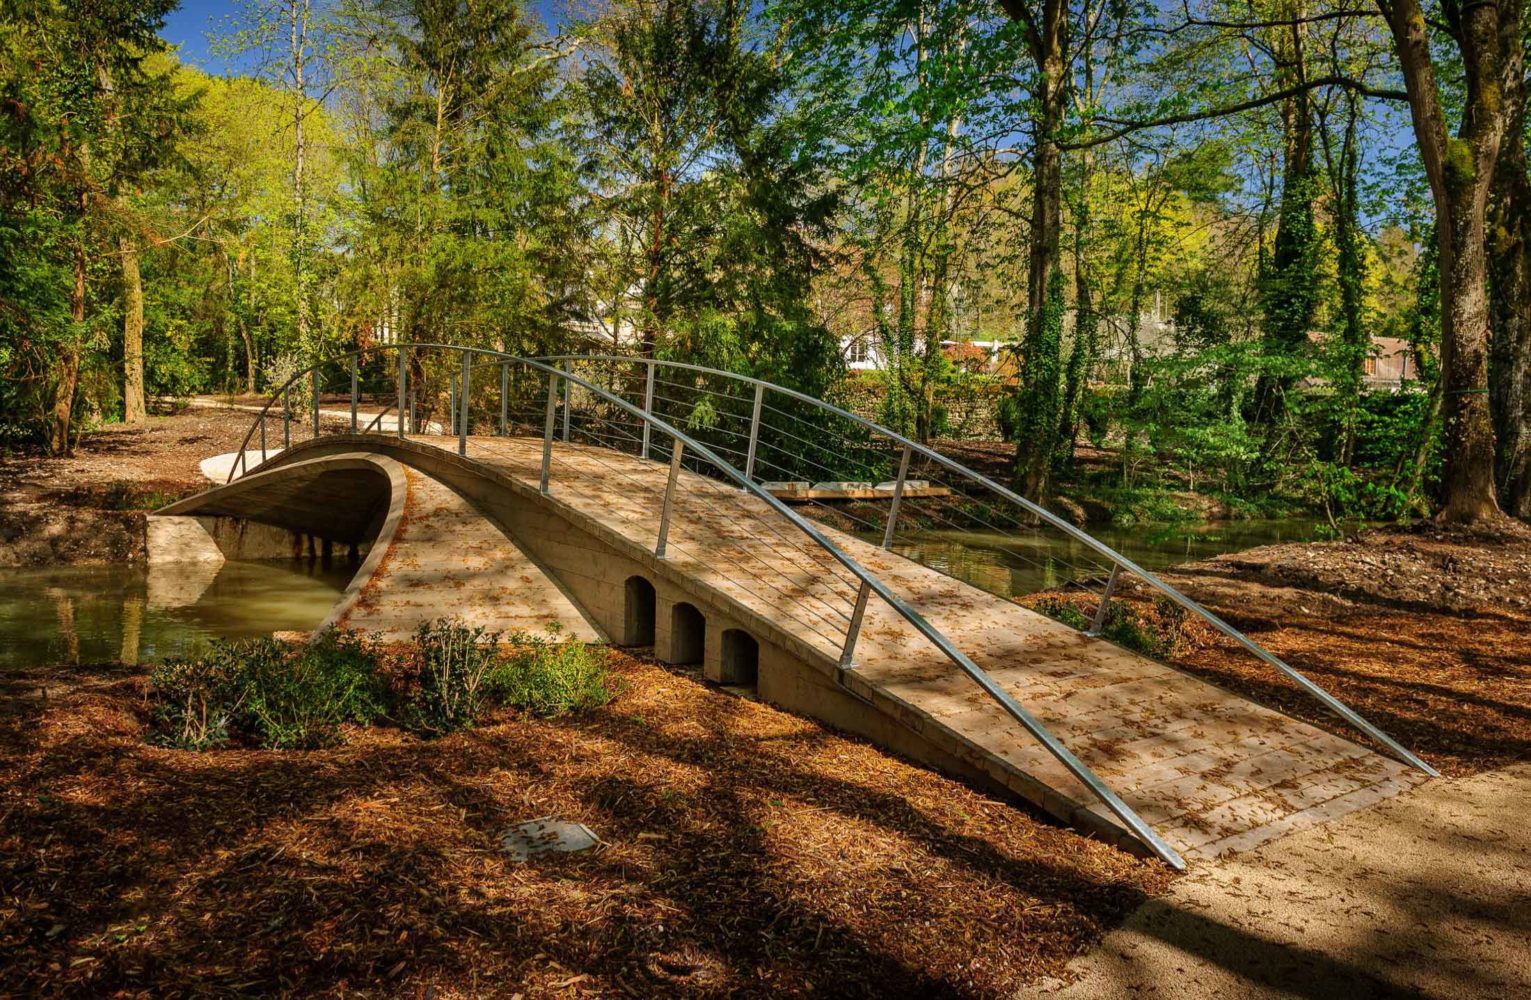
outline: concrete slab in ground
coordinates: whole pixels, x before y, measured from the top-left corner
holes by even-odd
[[[1373,807],[1221,861],[1198,866],[1166,897],[1146,904],[1074,967],[1080,978],[1068,986],[1054,982],[1021,994],[1060,1000],[1111,998],[1208,998],[1336,997],[1345,1000],[1398,996],[1507,999],[1531,996],[1531,828],[1526,809],[1531,800],[1531,763],[1458,781],[1434,780]]]

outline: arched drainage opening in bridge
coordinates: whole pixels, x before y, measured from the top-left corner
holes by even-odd
[[[752,688],[757,687],[758,679],[759,647],[758,641],[746,631],[739,629],[726,629],[722,635],[721,660],[721,683]]]
[[[655,588],[645,577],[634,575],[625,581],[625,604],[623,644],[629,646],[650,646],[654,644],[656,617],[656,605]]]
[[[697,608],[688,603],[678,603],[673,606],[671,620],[671,651],[670,662],[677,665],[700,664],[704,662],[706,625],[705,617]]]

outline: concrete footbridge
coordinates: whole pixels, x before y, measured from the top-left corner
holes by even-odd
[[[394,635],[446,614],[497,629],[539,630],[554,622],[569,637],[651,647],[661,661],[700,665],[709,681],[755,688],[760,696],[1007,796],[1022,798],[1067,823],[1172,864],[1247,848],[1369,805],[1435,773],[1427,764],[1288,665],[1135,563],[1024,497],[941,454],[829,403],[761,380],[685,364],[630,357],[529,358],[446,345],[383,345],[328,361],[297,375],[260,410],[222,485],[163,509],[151,532],[166,558],[275,555],[301,547],[353,550],[362,564],[329,621]],[[1382,752],[1299,721],[1098,637],[1125,574],[1221,630]],[[1055,573],[1058,588],[1095,591],[1093,623],[1083,632],[1013,603],[1001,582],[989,589],[956,578],[955,568],[923,555],[922,540],[941,530],[996,531]]]

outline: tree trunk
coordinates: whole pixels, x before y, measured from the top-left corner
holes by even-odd
[[[1500,500],[1506,512],[1531,521],[1531,183],[1528,179],[1527,150],[1523,139],[1527,113],[1524,78],[1518,74],[1506,74],[1505,102],[1511,116],[1491,189],[1488,259],[1491,329],[1490,399],[1498,448],[1496,470]]]
[[[1060,265],[1060,248],[1062,201],[1061,151],[1053,138],[1043,138],[1037,143],[1031,225],[1031,241],[1028,271],[1028,310],[1030,323],[1038,323],[1047,298],[1051,275]],[[1062,119],[1061,87],[1044,84],[1042,98],[1044,103],[1042,127],[1044,136],[1055,136]],[[1051,72],[1062,73],[1061,61],[1053,60]]]
[[[1322,131],[1335,206],[1336,269],[1341,301],[1338,368],[1332,378],[1340,406],[1341,437],[1335,456],[1337,462],[1348,465],[1353,459],[1364,379],[1364,366],[1370,342],[1365,325],[1363,297],[1365,264],[1358,218],[1358,110],[1354,95],[1348,97],[1346,125],[1338,157],[1333,155],[1327,127]]]
[[[124,422],[131,425],[142,423],[146,418],[143,346],[144,321],[143,294],[137,248],[130,237],[124,237],[120,242],[123,307]]]
[[[1416,138],[1435,201],[1441,279],[1443,416],[1445,461],[1441,521],[1464,524],[1500,516],[1494,488],[1495,444],[1488,395],[1489,315],[1486,284],[1485,216],[1490,182],[1495,173],[1509,113],[1503,101],[1503,80],[1521,72],[1520,6],[1518,0],[1507,0],[1506,5],[1475,4],[1462,7],[1455,37],[1465,70],[1467,99],[1459,136],[1451,138],[1431,56],[1429,30],[1417,0],[1378,2],[1390,25],[1405,81]]]
[[[1489,342],[1484,217],[1482,183],[1453,185],[1450,194],[1449,225],[1441,229],[1442,322],[1443,424],[1445,439],[1444,497],[1441,518],[1449,522],[1469,523],[1498,513],[1494,484],[1495,447],[1494,432],[1487,391]]]
[[[1023,357],[1018,401],[1023,415],[1015,460],[1014,477],[1024,494],[1041,503],[1051,491],[1051,471],[1062,420],[1062,374],[1057,356],[1056,330],[1044,330],[1045,323],[1060,328],[1062,304],[1061,282],[1054,281],[1061,269],[1062,151],[1059,144],[1069,87],[1067,6],[1064,0],[1044,0],[1036,13],[1022,0],[1000,0],[1006,14],[1024,26],[1029,50],[1038,76],[1036,99],[1033,192],[1028,274],[1028,352],[1040,347],[1046,357]]]
[[[59,372],[55,389],[49,445],[50,452],[56,455],[72,453],[71,427],[73,402],[78,382],[80,358],[79,338],[84,325],[87,263],[84,246],[77,246],[74,258],[74,283],[71,301],[72,330],[62,346],[59,361]]]
[[[310,352],[317,360],[319,346],[310,342],[310,326],[307,265],[306,168],[306,140],[304,126],[306,95],[305,69],[310,10],[309,0],[290,0],[291,44],[294,108],[294,164],[293,168],[294,244],[293,248],[298,342],[302,349]]]

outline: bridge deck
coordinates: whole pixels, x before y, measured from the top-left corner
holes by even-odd
[[[1249,847],[1387,798],[1421,779],[1407,766],[1144,657],[1137,655],[840,532],[826,529],[838,544],[874,572],[1006,688],[1181,852],[1194,858]],[[669,563],[792,633],[832,663],[838,657],[858,585],[847,571],[755,496],[706,477],[684,472],[669,535]],[[851,686],[895,702],[911,725],[944,740],[1056,816],[1078,823],[1084,810],[1110,825],[1116,823],[1086,789],[906,621],[873,597],[859,638]],[[606,450],[556,442],[553,456],[550,496],[641,545],[652,547],[657,534],[668,465]],[[468,455],[535,487],[540,473],[542,440],[473,437]],[[455,437],[415,438],[456,451]]]

